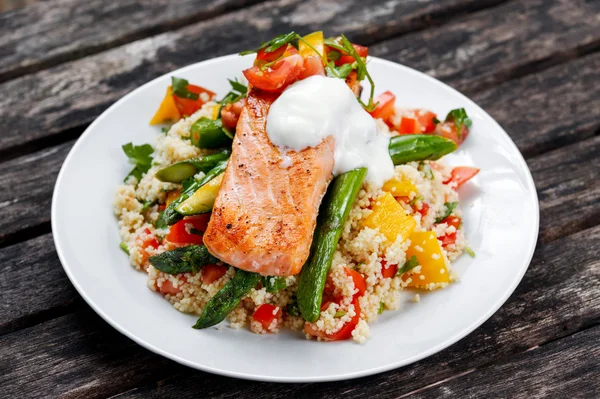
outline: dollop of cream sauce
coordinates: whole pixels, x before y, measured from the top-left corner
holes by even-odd
[[[335,137],[334,175],[338,175],[359,167],[368,167],[367,181],[378,189],[394,175],[394,167],[388,151],[390,136],[378,129],[376,122],[362,107],[351,90],[342,79],[313,76],[290,85],[272,105],[267,117],[267,133],[272,143],[279,147],[282,153],[282,167],[289,167],[286,152],[290,150],[300,151],[308,147],[315,147],[326,137],[331,136]]]

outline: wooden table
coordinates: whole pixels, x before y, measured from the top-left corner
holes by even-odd
[[[318,0],[182,0],[178,2],[163,0],[48,0],[0,15],[0,396],[15,398],[28,397],[261,397],[486,397],[600,397],[600,95],[600,1],[582,0],[513,1],[487,0],[322,1]],[[329,35],[344,32],[354,41],[370,46],[370,54],[399,62],[436,77],[473,98],[505,128],[527,160],[537,186],[541,213],[540,234],[534,258],[521,284],[502,308],[476,331],[441,353],[401,369],[351,381],[316,384],[269,384],[231,379],[196,371],[151,353],[118,333],[95,314],[76,292],[61,267],[54,248],[50,224],[50,204],[55,179],[66,155],[88,124],[121,96],[155,77],[191,63],[247,49],[279,33],[291,31],[305,33],[322,28]]]

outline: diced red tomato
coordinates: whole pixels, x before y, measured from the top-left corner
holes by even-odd
[[[393,278],[396,274],[398,270],[398,265],[393,264],[386,267],[387,263],[383,259],[382,263],[382,267],[381,271],[383,276],[383,278]]]
[[[417,117],[419,123],[421,127],[421,133],[425,133],[425,134],[434,132],[436,128],[436,124],[434,122],[434,118],[436,118],[436,114],[432,112],[428,111],[416,110],[415,113]]]
[[[235,130],[240,116],[243,109],[246,103],[246,99],[244,98],[234,103],[225,105],[221,111],[221,115],[222,123],[224,127],[230,130]]]
[[[148,237],[143,240],[142,243],[142,248],[146,248],[149,246],[153,247],[154,249],[158,248],[160,244],[156,238],[148,228],[147,227],[144,231],[144,232]]]
[[[429,209],[429,205],[425,203],[422,203],[422,205],[421,209],[419,209],[416,211],[420,213],[422,217],[425,217]]]
[[[177,244],[195,244],[199,245],[203,243],[202,236],[198,233],[203,233],[206,229],[210,218],[210,214],[203,214],[195,216],[189,216],[171,226],[169,233],[166,238],[167,241]]]
[[[391,91],[387,91],[378,96],[374,103],[378,103],[377,107],[370,113],[375,119],[380,118],[385,121],[393,115],[395,111],[395,96]]]
[[[325,71],[322,60],[316,56],[312,56],[304,59],[302,72],[298,75],[298,79],[301,80],[314,75],[318,75],[325,76]]]
[[[202,107],[206,101],[203,100],[203,93],[207,94],[210,101],[215,95],[215,93],[199,86],[189,84],[187,88],[190,92],[195,93],[199,95],[197,100],[183,98],[173,95],[176,106],[179,111],[181,115],[185,115],[190,116]]]
[[[178,285],[178,287],[174,287],[173,283],[169,280],[167,279],[162,282],[161,286],[155,285],[158,292],[162,293],[163,294],[175,295],[181,292],[181,285]],[[183,279],[185,282],[185,278],[182,276],[180,276],[179,279]]]
[[[459,145],[466,139],[469,133],[469,128],[463,124],[460,136],[457,131],[456,126],[452,120],[448,122],[443,122],[437,125],[436,128],[435,133],[440,136],[445,137],[454,141]]]
[[[455,243],[456,239],[456,231],[439,237],[437,238],[442,242],[442,246],[446,246]],[[461,218],[454,216],[449,216],[439,223],[446,223],[450,226],[454,226],[458,231],[461,222]]]
[[[480,169],[472,167],[464,166],[459,167],[455,167],[451,172],[451,176],[448,180],[444,181],[444,184],[450,184],[453,188],[457,189],[458,188],[476,175],[477,175]]]
[[[355,295],[355,297],[360,296],[361,296],[365,293],[367,286],[366,287],[366,282],[363,276],[358,272],[352,269],[346,268],[345,269],[345,274],[350,277],[351,277],[354,283],[355,287],[358,291]]]
[[[257,53],[256,59],[259,60],[270,62],[274,61],[281,57],[283,55],[287,48],[287,46],[282,46],[272,52],[267,52],[263,49],[259,50]]]
[[[281,91],[290,84],[295,81],[302,70],[304,59],[298,54],[293,54],[278,61],[272,66],[267,68],[263,71],[260,67],[254,66],[243,71],[244,76],[252,86],[262,90],[273,92]]]
[[[305,331],[307,334],[327,340],[345,340],[351,338],[352,332],[356,327],[360,319],[360,312],[361,314],[358,298],[354,298],[352,303],[354,306],[355,314],[351,320],[344,325],[341,329],[334,333],[328,334],[322,331],[317,330],[313,324],[309,323],[305,323]]]
[[[402,117],[399,125],[397,130],[401,134],[418,134],[422,133],[421,130],[421,125],[417,118],[412,118]]]
[[[201,279],[204,284],[211,284],[218,280],[226,274],[228,267],[223,265],[213,264],[207,264],[202,267],[201,273]]]
[[[335,66],[340,66],[346,64],[350,64],[354,62],[355,62],[355,58],[352,56],[345,53],[342,53],[342,54],[339,59],[335,61]],[[360,45],[354,44],[352,44],[358,55],[363,58],[368,56],[368,48]],[[339,50],[334,50],[337,51]]]
[[[252,316],[253,320],[259,322],[265,330],[270,331],[277,325],[273,325],[273,321],[278,320],[282,315],[282,311],[279,307],[269,304],[262,304],[257,308]]]

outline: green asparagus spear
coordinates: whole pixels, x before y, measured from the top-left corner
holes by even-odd
[[[305,320],[313,322],[319,318],[322,297],[327,275],[331,266],[332,259],[344,225],[352,208],[359,190],[367,173],[367,168],[359,168],[340,175],[333,181],[321,206],[312,244],[311,253],[308,262],[304,266],[300,276],[297,296],[299,309]]]
[[[389,152],[395,166],[401,164],[413,161],[436,160],[449,153],[453,152],[457,147],[456,143],[452,140],[440,136],[430,135],[402,135],[391,138],[389,146]]]
[[[199,318],[193,328],[200,329],[206,328],[217,324],[224,320],[227,315],[238,305],[242,298],[248,294],[252,288],[256,287],[261,278],[261,275],[241,270],[237,270],[235,275],[223,287],[219,292],[209,300]]]
[[[206,173],[216,166],[218,162],[229,159],[230,150],[226,150],[221,152],[201,157],[178,162],[160,170],[154,176],[159,180],[165,182],[179,183],[191,177],[200,171]]]
[[[205,245],[189,245],[160,253],[149,258],[150,264],[160,271],[170,274],[175,274],[189,272],[198,272],[203,265],[210,264],[214,264],[221,261],[210,254]]]
[[[224,172],[227,165],[227,161],[221,161],[200,180],[193,183],[185,190],[181,194],[179,198],[171,202],[167,208],[162,212],[162,222],[167,225],[171,225],[183,218],[183,215],[177,212],[176,208],[198,190],[202,186],[210,181],[215,177]]]
[[[192,144],[200,148],[220,148],[228,145],[231,146],[231,138],[225,133],[221,119],[214,120],[204,117],[200,117],[192,126],[190,130],[191,134],[191,140]]]

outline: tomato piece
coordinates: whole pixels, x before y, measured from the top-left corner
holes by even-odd
[[[277,325],[272,322],[281,318],[282,314],[282,310],[278,307],[271,304],[261,304],[255,311],[252,316],[252,319],[260,323],[264,329],[268,331],[272,330]]]
[[[243,71],[244,76],[252,86],[262,90],[273,92],[282,91],[288,85],[295,81],[302,70],[303,66],[304,60],[299,54],[293,54],[278,61],[273,65],[263,70],[257,65]]]
[[[380,118],[385,121],[395,113],[395,96],[391,91],[387,91],[378,96],[374,103],[378,103],[377,107],[370,113],[375,119]]]
[[[422,205],[421,209],[419,209],[416,211],[420,213],[422,217],[425,217],[429,209],[429,205],[425,203],[422,203]]]
[[[221,115],[222,123],[224,127],[230,130],[235,130],[240,116],[243,109],[246,103],[246,99],[244,98],[234,103],[225,105],[221,111]]]
[[[335,66],[340,66],[346,64],[350,64],[354,62],[355,62],[355,58],[351,55],[349,55],[346,53],[342,53],[342,54],[339,59],[335,61]],[[358,55],[363,58],[368,56],[368,49],[367,47],[355,44],[352,44]],[[337,52],[338,50],[333,49]]]
[[[146,248],[149,246],[153,247],[154,249],[158,248],[160,244],[156,238],[148,228],[146,228],[145,230],[144,228],[144,233],[149,236],[143,240],[142,243],[142,248]]]
[[[442,246],[446,246],[455,243],[456,239],[456,231],[439,237],[437,238],[442,242]],[[461,222],[461,218],[454,216],[449,216],[439,223],[446,223],[450,226],[454,226],[457,231]]]
[[[415,112],[418,121],[421,126],[421,133],[430,133],[434,132],[436,128],[436,124],[434,122],[434,118],[436,118],[436,114],[432,112],[428,111],[416,110]]]
[[[362,296],[366,291],[367,286],[364,277],[358,272],[352,269],[347,268],[346,267],[344,271],[347,276],[351,277],[354,283],[355,287],[358,291],[354,296],[356,297],[358,296]]]
[[[171,226],[169,233],[166,238],[168,242],[179,244],[195,244],[199,245],[203,243],[202,236],[201,234],[206,230],[210,217],[210,213],[194,216],[189,216]]]
[[[421,126],[419,122],[416,118],[412,118],[402,117],[399,125],[397,130],[401,134],[421,134]]]
[[[322,331],[316,329],[313,324],[309,323],[305,323],[305,331],[307,334],[327,340],[344,340],[348,339],[352,337],[352,332],[356,327],[360,319],[360,312],[361,314],[358,298],[354,298],[352,303],[354,306],[355,314],[350,321],[345,324],[341,329],[334,333],[328,334]]]
[[[315,56],[311,56],[306,58],[305,57],[303,64],[303,68],[299,75],[298,74],[298,79],[301,80],[314,75],[318,75],[325,76],[325,70],[322,61],[319,57]]]
[[[176,289],[170,280],[166,280],[162,282],[161,286],[156,286],[157,290],[161,293],[167,295],[165,294],[175,295],[181,292],[179,285]]]
[[[459,145],[466,139],[469,133],[469,128],[465,125],[462,126],[461,134],[458,134],[455,123],[452,120],[447,122],[443,122],[437,125],[435,130],[436,134],[450,139],[454,141]]]
[[[283,55],[287,48],[287,46],[282,46],[272,52],[266,52],[265,49],[260,49],[257,53],[256,59],[259,60],[270,62],[274,61],[281,57]]]
[[[190,116],[202,107],[206,103],[205,98],[209,101],[215,96],[215,93],[199,86],[189,84],[187,87],[188,91],[199,95],[198,99],[194,100],[185,98],[178,97],[177,95],[172,95],[178,110],[182,116]]]
[[[381,271],[384,279],[385,278],[393,278],[396,274],[398,270],[398,265],[393,264],[386,267],[387,264],[386,261],[382,260],[382,266]]]
[[[203,283],[207,284],[211,284],[218,280],[226,274],[228,267],[223,265],[211,264],[207,264],[202,267],[201,272],[202,273],[201,278]]]
[[[451,176],[448,180],[444,181],[444,184],[449,184],[456,189],[479,173],[480,169],[472,167],[464,166],[460,167],[456,167],[451,171]]]

